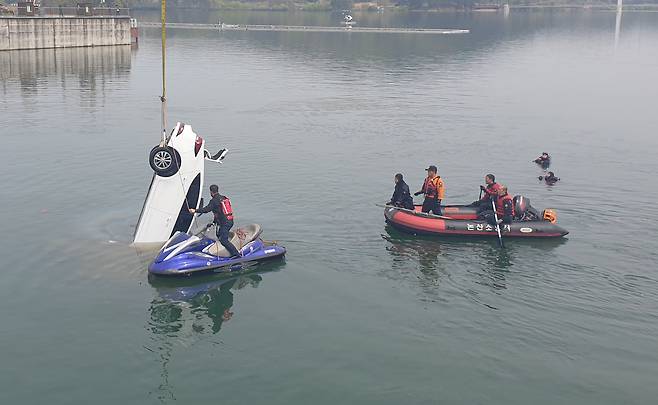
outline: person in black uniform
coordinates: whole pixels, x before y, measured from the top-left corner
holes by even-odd
[[[397,173],[394,178],[395,184],[395,189],[390,201],[387,204],[411,210],[415,209],[414,208],[413,198],[411,196],[409,187],[403,179],[403,175],[401,173]]]
[[[232,257],[239,257],[240,254],[236,247],[228,239],[230,229],[234,226],[233,217],[233,213],[230,201],[227,197],[219,194],[219,187],[213,184],[209,188],[212,199],[206,206],[198,210],[192,209],[188,209],[191,214],[197,213],[201,214],[210,212],[212,211],[214,215],[214,222],[216,225],[216,235],[221,245],[225,247]]]

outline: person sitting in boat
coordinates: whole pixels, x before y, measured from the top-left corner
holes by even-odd
[[[500,186],[495,180],[495,175],[489,173],[484,178],[486,186],[479,186],[483,194],[479,200],[472,203],[472,205],[477,206],[477,212],[478,214],[490,208],[490,204],[491,198],[496,198]]]
[[[514,204],[512,196],[508,194],[507,186],[501,185],[495,199],[496,214],[497,214],[499,223],[509,224],[512,222],[515,213],[514,208]],[[494,215],[493,207],[490,206],[489,209],[480,213],[478,217],[487,221],[491,225],[496,225],[496,215]]]
[[[232,257],[239,257],[240,254],[238,250],[229,240],[229,232],[234,224],[234,217],[231,205],[230,199],[227,197],[219,194],[219,187],[213,183],[209,188],[212,199],[206,206],[198,210],[192,209],[188,209],[191,214],[197,213],[201,214],[210,212],[212,211],[214,215],[214,222],[216,225],[216,235],[218,240],[228,251]]]
[[[542,166],[547,168],[550,164],[550,156],[547,152],[543,152],[538,158],[534,160],[534,162]]]
[[[403,179],[403,175],[401,173],[397,173],[394,178],[395,184],[395,189],[390,201],[387,204],[411,210],[413,210],[414,206],[413,199],[410,193],[409,187]]]
[[[552,171],[550,171],[544,176],[540,176],[538,177],[539,181],[544,180],[546,184],[550,185],[554,185],[556,182],[560,180]]]
[[[425,170],[429,173],[420,191],[414,193],[414,197],[422,194],[426,195],[422,207],[422,213],[429,213],[431,212],[435,215],[441,215],[441,209],[440,205],[444,195],[444,184],[442,179],[437,173],[437,166],[431,165]]]

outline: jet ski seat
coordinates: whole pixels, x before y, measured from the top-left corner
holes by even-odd
[[[261,226],[257,224],[252,224],[238,228],[234,231],[229,232],[229,241],[239,250],[247,244],[259,237],[262,232]],[[204,252],[219,257],[230,257],[230,255],[226,248],[222,246],[219,242],[215,242],[204,249]]]

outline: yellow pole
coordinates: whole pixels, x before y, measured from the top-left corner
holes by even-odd
[[[161,33],[162,37],[161,41],[162,51],[162,91],[161,100],[162,104],[161,106],[163,141],[165,140],[166,136],[166,68],[166,0],[161,0]]]
[[[162,50],[162,96],[163,102],[166,98],[166,89],[165,68],[166,46],[166,0],[161,0],[161,32],[162,38],[161,42]]]

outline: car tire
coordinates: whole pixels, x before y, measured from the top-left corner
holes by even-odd
[[[181,164],[181,158],[177,151],[168,146],[157,146],[151,150],[149,157],[149,164],[156,174],[162,177],[170,177],[177,173]]]

